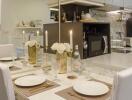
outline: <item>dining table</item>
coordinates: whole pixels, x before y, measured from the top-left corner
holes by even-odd
[[[15,60],[15,62],[10,61],[6,62],[0,62],[5,64],[10,68],[12,80],[14,85],[14,88],[17,100],[102,100],[100,99],[105,100],[110,97],[113,81],[113,77],[117,70],[109,69],[99,66],[93,63],[86,59],[87,60],[82,60],[82,66],[81,64],[82,69],[81,73],[72,72],[77,77],[75,78],[68,78],[68,73],[62,74],[60,74],[56,73],[53,67],[54,66],[56,66],[49,61],[49,68],[48,70],[44,69],[48,66],[37,66],[29,64],[28,62],[24,63],[23,64],[23,59],[17,59],[19,60]],[[43,77],[48,81],[54,83],[55,87],[44,90],[40,88],[42,90],[38,92],[35,92],[40,89],[35,88],[33,89],[37,89],[32,91],[32,94],[28,95],[25,95],[24,91],[26,91],[22,88],[19,88],[19,87],[14,84],[16,83],[14,83],[16,79],[26,76],[30,75],[37,75]],[[105,95],[99,96],[95,96],[91,97],[91,96],[84,97],[75,92],[73,89],[74,84],[78,82],[85,81],[92,81],[90,80],[94,81],[101,82],[105,84],[110,88],[109,93],[108,93]],[[12,64],[13,62],[13,66]]]

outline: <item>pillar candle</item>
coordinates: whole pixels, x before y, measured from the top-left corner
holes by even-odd
[[[48,31],[46,29],[45,34],[45,44],[47,48],[48,45]]]
[[[25,42],[25,31],[23,29],[22,33],[23,37],[23,42]]]
[[[39,43],[39,37],[40,33],[38,29],[37,34],[37,40]]]
[[[38,29],[37,34],[37,36],[39,36],[39,32],[40,33]]]

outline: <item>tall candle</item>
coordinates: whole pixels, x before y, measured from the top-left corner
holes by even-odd
[[[46,29],[45,34],[45,44],[47,48],[48,45],[48,31]]]
[[[25,31],[23,29],[22,33],[23,37],[23,42],[25,42]]]
[[[73,48],[73,32],[74,31],[70,30],[70,44],[72,50]]]
[[[39,32],[40,33],[38,29],[37,34],[37,36],[39,36]]]

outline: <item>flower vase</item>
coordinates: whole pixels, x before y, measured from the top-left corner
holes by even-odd
[[[28,46],[28,50],[29,62],[31,64],[36,64],[36,59],[37,61],[36,57],[37,58],[36,56],[37,50],[36,46],[31,46],[33,47]]]
[[[67,53],[65,52],[61,54],[57,53],[57,60],[59,68],[59,74],[66,74],[67,72]]]

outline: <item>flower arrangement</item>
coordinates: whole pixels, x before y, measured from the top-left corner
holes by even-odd
[[[56,56],[57,58],[56,59],[58,63],[59,67],[59,74],[65,74],[67,71],[67,57],[69,52],[71,52],[71,47],[69,43],[54,43],[51,47],[52,50],[56,51]]]
[[[56,51],[60,54],[63,54],[65,52],[70,52],[71,50],[70,44],[68,43],[54,43],[51,47],[52,50]]]
[[[40,44],[35,40],[29,40],[31,41],[27,41],[25,44],[25,46],[30,47],[36,46],[34,47],[38,48],[40,47]]]
[[[29,40],[31,41],[27,41],[25,44],[26,47],[27,45],[28,49],[28,59],[30,64],[36,64],[37,58],[37,53],[40,48],[40,44],[35,40]]]

